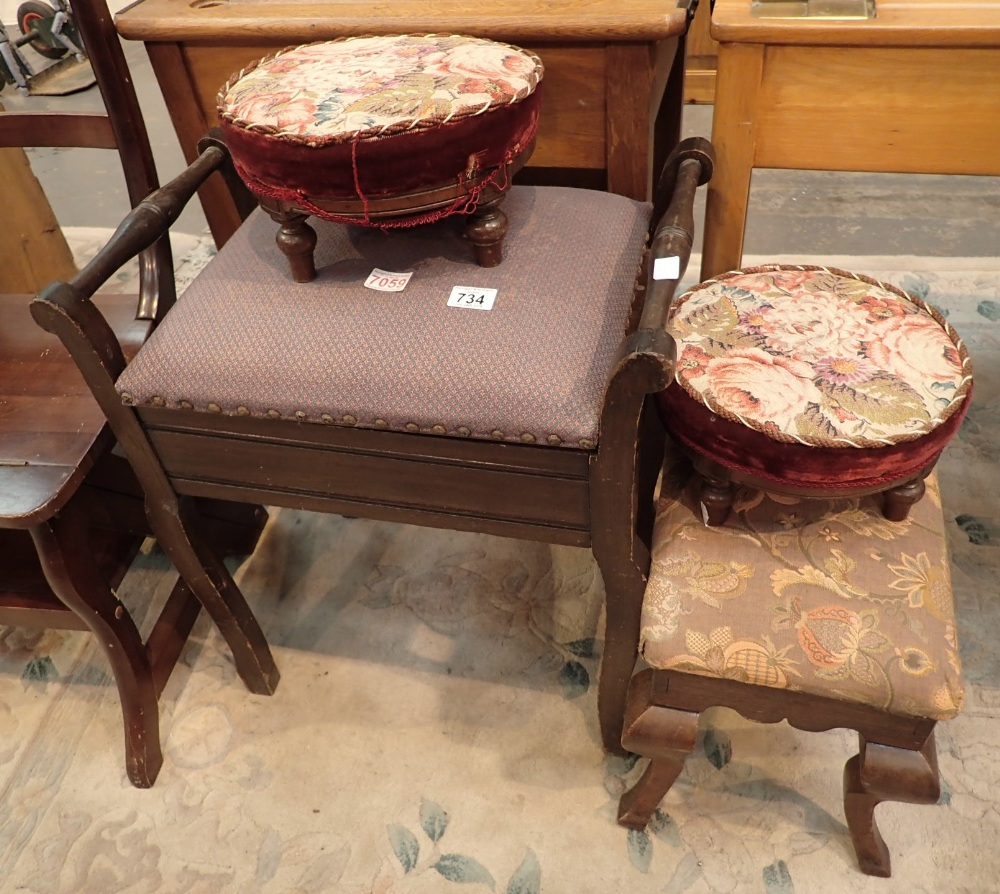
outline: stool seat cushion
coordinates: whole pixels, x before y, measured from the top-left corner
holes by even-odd
[[[945,534],[936,475],[927,478],[927,494],[901,523],[885,520],[874,498],[805,501],[741,487],[727,522],[717,528],[703,525],[689,473],[666,475],[654,532],[652,569],[643,604],[640,651],[650,666],[858,702],[900,715],[944,720],[959,713],[963,692]]]
[[[243,180],[259,195],[300,203],[310,197],[329,199],[366,199],[407,194],[448,183],[475,182],[528,150],[537,131],[542,64],[535,54],[512,46],[478,38],[450,35],[394,35],[333,40],[289,48],[256,62],[234,75],[218,94],[218,111],[226,141]]]
[[[856,274],[829,268],[773,265],[731,272],[697,286],[677,300],[668,326],[679,347],[675,383],[660,396],[664,420],[685,445],[727,467],[764,480],[809,488],[871,487],[919,473],[934,462],[963,419],[972,385],[971,363],[962,341],[936,309],[894,287]]]
[[[627,324],[651,212],[649,204],[594,190],[514,186],[506,199],[511,221],[508,254],[502,266],[483,269],[474,263],[453,218],[418,228],[388,232],[339,224],[318,228],[317,278],[308,284],[289,283],[283,256],[273,242],[271,220],[257,210],[181,297],[119,379],[117,387],[126,403],[197,411],[522,442],[590,449],[597,439],[601,403]],[[414,274],[402,292],[381,292],[364,286],[374,269]],[[456,286],[468,294],[497,289],[491,311],[447,305]]]

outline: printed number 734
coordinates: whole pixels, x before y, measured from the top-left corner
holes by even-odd
[[[454,286],[447,302],[448,306],[462,308],[466,308],[487,311],[492,309],[497,293],[496,289],[461,286]]]

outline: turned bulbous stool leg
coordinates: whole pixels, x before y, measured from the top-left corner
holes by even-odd
[[[934,804],[940,798],[940,784],[934,739],[932,731],[921,749],[916,751],[868,742],[860,735],[860,753],[848,760],[844,770],[844,801],[846,818],[861,871],[870,875],[888,878],[891,874],[891,863],[888,849],[875,822],[874,808],[884,800],[920,804]]]
[[[889,521],[902,521],[906,519],[912,506],[923,497],[926,489],[923,477],[919,477],[889,489],[883,493],[883,514]]]
[[[314,229],[306,223],[307,214],[280,204],[273,204],[261,200],[261,206],[272,219],[279,224],[279,230],[276,236],[276,243],[279,249],[288,259],[294,281],[302,283],[312,281],[316,276],[314,260],[314,250],[317,243],[317,236]]]
[[[737,488],[724,468],[708,461],[696,462],[696,469],[701,481],[698,498],[705,524],[711,527],[723,525],[729,516]]]
[[[464,230],[465,237],[474,245],[476,261],[480,267],[495,267],[501,263],[503,243],[508,227],[507,217],[499,208],[503,195],[495,199],[480,203]]]

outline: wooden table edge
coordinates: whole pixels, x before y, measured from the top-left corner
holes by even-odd
[[[760,43],[771,45],[870,47],[996,48],[1000,45],[1000,2],[946,5],[939,2],[885,0],[877,3],[877,15],[872,19],[763,18],[752,16],[748,0],[717,0],[712,13],[710,32],[712,38],[721,43]]]
[[[141,1],[118,12],[114,20],[119,33],[124,39],[152,42],[180,41],[207,44],[300,43],[349,36],[401,33],[468,33],[493,40],[553,43],[612,43],[665,40],[683,34],[687,25],[688,11],[682,7],[631,18],[623,11],[598,15],[582,12],[571,20],[554,22],[552,13],[527,15],[503,14],[484,17],[481,13],[460,15],[425,15],[345,16],[308,14],[309,4],[288,8],[280,22],[269,21],[264,25],[251,7],[244,11],[225,6],[210,7],[169,16],[157,11],[146,13]],[[295,7],[305,11],[293,13]]]

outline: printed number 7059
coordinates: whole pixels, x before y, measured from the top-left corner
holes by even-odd
[[[409,277],[404,276],[380,274],[374,271],[368,278],[365,283],[365,287],[391,291],[400,290],[407,284]]]

